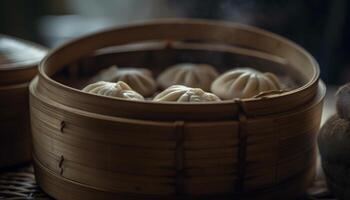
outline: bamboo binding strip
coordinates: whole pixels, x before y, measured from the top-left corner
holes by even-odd
[[[203,198],[228,199],[236,196],[244,199],[269,198],[273,197],[290,198],[303,194],[313,178],[315,162],[315,137],[319,127],[323,100],[325,93],[324,85],[318,82],[319,71],[317,64],[309,54],[296,45],[276,35],[251,27],[236,24],[191,20],[177,20],[141,24],[134,26],[114,29],[75,40],[51,52],[41,64],[38,77],[32,81],[30,88],[30,105],[36,174],[39,183],[47,193],[57,198],[82,199],[192,199]],[[102,48],[152,40],[196,40],[203,44],[214,42],[233,46],[233,48],[217,48],[213,50],[232,56],[248,56],[252,58],[284,60],[285,67],[291,67],[303,74],[303,85],[295,90],[281,94],[276,94],[253,100],[229,101],[201,104],[182,104],[127,101],[82,93],[78,90],[58,82],[53,78],[60,70],[80,59],[88,58],[94,63],[107,58],[108,54],[95,53]],[[211,45],[186,46],[179,43],[175,50],[170,50],[170,56],[186,50],[190,53],[206,51]],[[148,55],[157,54],[168,50],[156,49],[152,48],[134,53],[139,50],[114,52],[113,56]],[[150,56],[148,61],[153,62]]]

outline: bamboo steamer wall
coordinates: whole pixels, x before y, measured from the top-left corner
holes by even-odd
[[[28,88],[30,80],[36,75],[38,62],[43,58],[46,53],[46,49],[35,44],[15,38],[3,35],[0,34],[0,168],[4,168],[30,161],[31,159],[31,144],[29,112],[29,92]]]
[[[315,167],[315,138],[319,127],[325,88],[319,80],[319,71],[317,63],[306,51],[293,43],[274,34],[252,27],[232,23],[191,20],[167,20],[113,29],[84,37],[68,43],[54,50],[44,59],[39,68],[39,76],[31,82],[30,91],[31,125],[33,134],[35,171],[37,180],[43,189],[55,198],[63,199],[230,199],[237,197],[244,199],[258,199],[293,198],[303,194],[313,179]],[[252,99],[225,101],[217,103],[157,103],[149,101],[141,102],[116,99],[84,93],[77,89],[84,85],[83,74],[89,74],[112,64],[123,66],[149,67],[156,74],[167,66],[181,61],[208,62],[224,70],[235,65],[249,65],[258,69],[267,70],[291,76],[299,81],[300,87],[291,91],[278,94],[269,94]],[[127,44],[152,41],[150,44],[134,45]]]

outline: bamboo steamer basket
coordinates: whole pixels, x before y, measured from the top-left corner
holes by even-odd
[[[31,121],[34,147],[34,164],[37,181],[46,192],[58,199],[273,199],[279,198],[290,199],[304,194],[314,177],[316,156],[315,139],[320,123],[325,87],[319,80],[319,68],[317,63],[305,50],[293,43],[275,34],[253,27],[232,23],[183,19],[185,20],[168,20],[137,24],[113,29],[97,33],[74,40],[52,51],[41,63],[38,77],[33,80],[30,86]],[[99,96],[82,92],[78,89],[87,84],[82,77],[90,75],[102,68],[114,64],[125,66],[147,67],[157,74],[167,66],[179,62],[205,62],[217,66],[219,70],[224,71],[235,66],[252,66],[256,68],[290,76],[299,81],[299,87],[290,91],[281,93],[270,93],[250,99],[238,99],[213,103],[165,103],[146,101],[132,101]]]
[[[31,159],[31,150],[29,110],[29,94],[28,86],[30,81],[37,73],[37,65],[46,53],[46,49],[38,45],[15,38],[3,35],[0,34],[0,131],[0,168],[4,168],[30,161]]]

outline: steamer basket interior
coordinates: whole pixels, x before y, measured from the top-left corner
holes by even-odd
[[[228,23],[215,23],[197,20],[167,20],[154,23],[139,24],[131,27],[124,27],[90,35],[82,39],[78,39],[53,51],[41,64],[39,78],[48,83],[52,87],[65,93],[65,99],[55,93],[49,95],[63,103],[73,103],[76,108],[83,109],[83,105],[92,105],[97,108],[89,111],[116,116],[143,118],[156,118],[160,116],[174,117],[180,119],[190,119],[194,116],[200,119],[219,119],[223,117],[228,119],[237,118],[239,109],[243,109],[248,116],[257,116],[290,111],[312,100],[316,95],[318,84],[319,70],[317,62],[307,52],[297,45],[277,35],[253,27]],[[259,70],[273,72],[279,75],[284,83],[293,85],[293,89],[282,93],[270,94],[257,98],[252,98],[237,100],[229,100],[212,103],[182,103],[145,101],[139,102],[99,96],[85,93],[79,90],[86,85],[91,76],[101,69],[113,65],[132,67],[144,67],[152,70],[156,76],[169,65],[184,61],[189,62],[197,62],[213,64],[222,72],[235,67],[251,67]],[[215,110],[221,114],[215,115],[208,115]],[[74,96],[81,96],[84,100],[79,98],[69,99]],[[102,113],[99,105],[106,107]],[[124,111],[126,105],[131,108]],[[190,116],[182,115],[190,112]],[[168,109],[167,105],[172,105]],[[178,113],[180,109],[182,113]]]
[[[151,69],[155,77],[169,66],[179,63],[206,63],[215,66],[220,73],[236,68],[243,68],[247,67],[256,69],[265,72],[274,72],[289,88],[294,89],[302,86],[306,83],[310,81],[311,77],[307,75],[303,75],[303,71],[298,71],[297,67],[290,66],[289,62],[283,58],[259,51],[238,47],[223,45],[177,42],[164,41],[162,42],[154,42],[125,45],[118,47],[111,47],[98,50],[73,62],[54,74],[53,79],[61,83],[74,88],[80,89],[85,86],[90,78],[101,70],[110,66],[115,65],[122,67],[141,67]]]

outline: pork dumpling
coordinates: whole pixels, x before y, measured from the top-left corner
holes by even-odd
[[[137,92],[144,96],[151,96],[156,92],[157,86],[157,85],[152,75],[151,71],[144,68],[119,68],[116,66],[112,66],[104,70],[102,70],[90,81],[94,82],[101,81],[115,82],[122,81],[126,83],[131,87]]]
[[[110,82],[100,81],[89,85],[82,89],[82,91],[86,92],[100,95],[120,98],[134,100],[144,100],[144,97],[135,91],[127,84],[125,82],[119,81],[116,83]]]
[[[205,102],[216,101],[220,101],[220,98],[219,98],[215,95],[211,93],[205,92],[202,89],[198,88],[191,88],[186,86],[180,85],[173,85],[160,93],[152,100],[155,101],[165,101],[186,102]]]
[[[177,64],[170,67],[166,70],[160,74],[157,80],[158,85],[163,89],[170,87],[172,85],[184,85],[190,87],[196,88],[200,88],[209,92],[211,84],[218,75],[218,73],[214,67],[210,65],[206,64],[182,63],[181,64]]]
[[[230,99],[239,98],[250,98],[255,96],[263,92],[268,91],[279,90],[281,89],[281,85],[278,79],[274,74],[270,73],[264,73],[257,71],[253,69],[245,68],[240,68],[242,69],[237,69],[229,71],[225,73],[220,76],[212,83],[211,87],[211,91],[219,97],[226,100]]]

